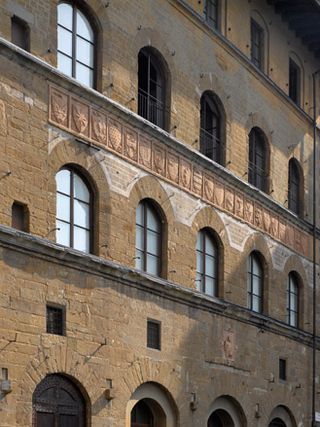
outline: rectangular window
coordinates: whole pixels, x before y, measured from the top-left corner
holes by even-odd
[[[256,23],[252,18],[251,20],[251,60],[255,66],[261,70],[263,70],[264,64],[263,56],[264,48],[264,32],[260,25]]]
[[[160,350],[161,348],[161,324],[159,321],[153,320],[147,320],[147,347]]]
[[[279,379],[285,381],[286,381],[286,360],[280,358],[279,361]]]
[[[11,20],[11,37],[12,43],[27,51],[31,50],[30,49],[29,42],[29,28],[26,22],[15,16],[13,16]]]
[[[65,335],[65,313],[64,308],[50,305],[46,305],[46,332],[52,334],[61,335]]]
[[[11,218],[12,223],[12,227],[18,230],[28,232],[28,211],[26,206],[17,202],[14,202],[12,206],[12,220]]]
[[[300,103],[300,99],[301,77],[300,69],[298,65],[290,58],[289,61],[289,96],[295,103],[299,105]]]
[[[206,21],[210,27],[214,29],[218,29],[218,0],[207,0],[205,4],[205,13]]]

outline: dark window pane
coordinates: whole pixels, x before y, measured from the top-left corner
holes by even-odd
[[[302,210],[301,201],[301,182],[299,170],[297,165],[294,159],[291,159],[289,163],[289,169],[288,192],[288,206],[290,210],[297,214],[300,214]]]
[[[218,292],[218,247],[209,230],[203,229],[198,232],[196,250],[196,288],[200,291],[209,295],[217,296]]]
[[[217,29],[218,27],[218,0],[207,0],[205,3],[205,14],[206,20],[208,24],[211,28]]]
[[[159,322],[148,320],[147,323],[147,347],[156,349],[160,350],[161,346],[161,335],[160,337],[161,331],[161,327],[160,322]]]
[[[247,285],[248,299],[248,308],[256,312],[262,312],[263,292],[263,270],[260,261],[258,257],[255,253],[252,253],[248,259]]]
[[[143,49],[139,52],[138,61],[138,114],[158,126],[163,128],[165,123],[165,85],[163,73],[156,57],[148,50]]]
[[[279,361],[279,379],[283,380],[284,382],[286,379],[286,360],[280,358]]]
[[[51,306],[47,306],[47,333],[49,333],[59,335],[64,335],[64,316],[63,309],[61,308]]]
[[[268,176],[267,165],[267,159],[266,144],[263,136],[257,128],[253,128],[250,133],[249,138],[249,162],[248,179],[249,183],[255,186],[263,191],[267,191],[267,180]]]
[[[262,28],[252,19],[251,22],[251,59],[254,65],[260,69],[262,70],[263,68],[263,62],[264,40],[264,33]]]
[[[14,202],[12,206],[12,227],[18,230],[23,231],[28,231],[28,218],[27,209],[24,205]]]
[[[300,85],[301,87],[300,79],[300,75],[301,75],[299,66],[291,59],[289,61],[289,96],[295,103],[299,104],[300,102]]]
[[[16,44],[18,46],[27,51],[29,51],[29,29],[27,24],[22,20],[14,16],[11,20],[11,31],[12,43]]]
[[[220,164],[221,162],[221,151],[220,128],[220,116],[219,111],[214,101],[212,96],[208,93],[204,93],[201,98],[200,125],[200,150],[204,155]]]

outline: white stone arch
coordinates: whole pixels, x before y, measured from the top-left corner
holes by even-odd
[[[210,407],[208,412],[208,416],[206,426],[208,426],[208,422],[211,416],[214,412],[219,411],[224,412],[226,415],[227,421],[223,427],[247,427],[247,421],[241,406],[233,397],[229,396],[220,396],[214,401]]]
[[[276,419],[280,419],[284,423],[286,427],[297,427],[297,425],[294,418],[292,414],[288,408],[282,405],[280,405],[275,408],[272,411],[268,421],[268,426],[270,426],[271,422]]]
[[[151,411],[156,418],[155,427],[177,427],[177,414],[174,402],[171,396],[165,388],[158,384],[153,382],[147,382],[139,386],[133,393],[127,404],[126,411],[126,420],[125,427],[131,427],[131,413],[133,408],[139,401],[144,400],[148,405]]]

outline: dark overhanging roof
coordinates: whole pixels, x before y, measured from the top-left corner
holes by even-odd
[[[274,5],[276,13],[281,14],[283,20],[289,23],[289,27],[317,57],[320,57],[320,0],[267,0],[269,4]]]

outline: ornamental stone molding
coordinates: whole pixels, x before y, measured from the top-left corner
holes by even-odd
[[[260,203],[249,197],[241,190],[232,188],[230,184],[226,184],[221,178],[216,176],[212,170],[201,166],[190,158],[174,151],[155,139],[144,134],[138,128],[122,123],[111,114],[96,106],[79,99],[71,94],[54,86],[49,86],[49,122],[54,125],[105,150],[109,151],[123,158],[137,166],[165,180],[220,210],[224,211],[250,226],[267,234],[301,255],[307,258],[311,257],[308,233],[302,231],[281,216],[264,207]]]

